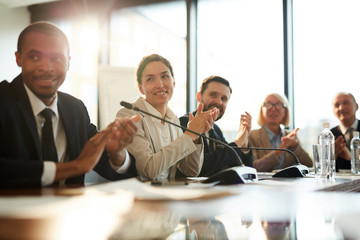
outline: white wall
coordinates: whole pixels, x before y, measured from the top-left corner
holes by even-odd
[[[20,73],[20,68],[16,65],[15,58],[15,53],[17,46],[17,40],[18,36],[23,29],[30,23],[30,14],[26,7],[14,8],[9,8],[1,4],[0,5],[0,81],[5,79],[10,81]]]

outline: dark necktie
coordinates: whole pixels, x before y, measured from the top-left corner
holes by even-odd
[[[51,109],[45,108],[40,114],[45,118],[45,122],[42,128],[42,160],[45,161],[51,161],[58,162],[58,160],[56,148],[54,141],[53,131],[52,122],[52,116],[53,112]]]
[[[216,149],[216,143],[210,140],[209,141],[209,147],[211,152],[214,152]],[[217,139],[217,136],[216,138],[214,130],[212,127],[209,131],[209,137],[212,138]]]
[[[348,128],[345,134],[345,141],[348,148],[349,150],[350,148],[350,143],[352,139],[353,135],[353,131],[354,129],[350,127],[351,128]]]

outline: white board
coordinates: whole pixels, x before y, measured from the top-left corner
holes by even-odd
[[[136,79],[135,68],[126,68],[103,65],[99,67],[99,115],[99,128],[102,129],[106,127],[110,122],[114,120],[117,112],[121,107],[119,103],[123,100],[132,103],[141,95],[137,87]]]

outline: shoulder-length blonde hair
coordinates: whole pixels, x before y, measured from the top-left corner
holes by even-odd
[[[279,101],[283,103],[285,110],[285,115],[281,122],[281,124],[285,126],[286,127],[289,125],[290,121],[290,114],[289,105],[288,101],[286,97],[277,93],[270,93],[265,97],[263,102],[261,106],[260,107],[257,124],[258,123],[260,126],[264,126],[265,125],[265,121],[264,117],[262,113],[262,109],[264,102],[265,104],[265,99],[269,96],[275,96]]]

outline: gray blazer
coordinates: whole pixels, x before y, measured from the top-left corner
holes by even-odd
[[[191,138],[183,133],[182,129],[172,125],[169,125],[169,129],[171,137],[171,143],[166,146],[161,146],[160,137],[155,130],[155,121],[161,121],[150,116],[141,113],[142,119],[137,124],[138,130],[134,138],[132,143],[127,146],[127,150],[136,158],[136,167],[139,175],[144,178],[154,180],[154,179],[175,178],[176,168],[177,168],[186,176],[190,176],[194,177],[199,175],[203,162],[203,144],[194,144]],[[123,108],[117,112],[117,117],[130,117],[139,112]],[[149,111],[145,101],[141,96],[133,105],[145,111]],[[167,110],[166,116],[168,120],[180,125],[178,117],[169,109]]]
[[[277,155],[276,155],[275,151],[263,150],[253,150],[254,161],[253,162],[253,167],[257,169],[257,171],[262,172],[270,172],[275,169],[275,167],[279,164]],[[250,131],[249,140],[249,145],[252,147],[258,147],[271,148],[267,133],[265,127]],[[305,150],[299,145],[293,151],[298,158],[301,163],[309,167],[313,167],[313,161]],[[296,161],[293,156],[289,153],[285,153],[285,167],[293,165]],[[285,135],[289,133],[289,131],[285,131]]]

